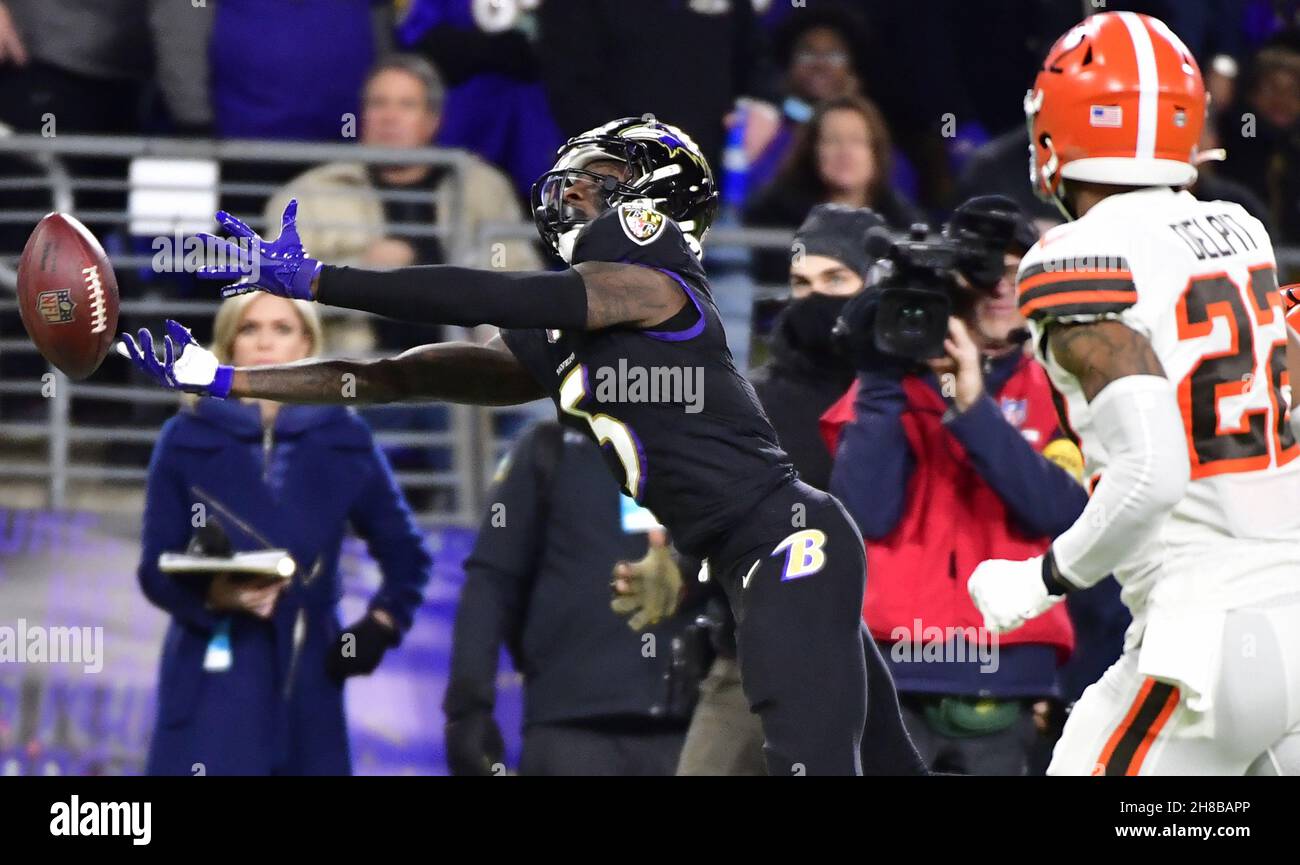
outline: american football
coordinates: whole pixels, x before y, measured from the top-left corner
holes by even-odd
[[[41,219],[24,247],[19,266],[17,286],[21,318],[28,334],[46,360],[73,379],[82,380],[95,372],[111,347],[116,336],[118,313],[118,288],[113,270],[100,243],[82,223],[68,214],[53,212]]]

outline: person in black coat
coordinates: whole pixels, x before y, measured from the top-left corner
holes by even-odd
[[[1213,168],[1216,173],[1246,186],[1264,203],[1269,217],[1270,233],[1278,245],[1300,243],[1300,96],[1300,31],[1293,30],[1277,35],[1254,58],[1237,104],[1226,108],[1219,114],[1216,132],[1219,141],[1226,149],[1226,160]]]
[[[831,332],[846,301],[863,289],[871,262],[863,241],[868,230],[885,225],[882,218],[870,210],[823,203],[813,208],[795,236],[789,271],[791,299],[774,324],[770,347],[771,358],[749,376],[781,442],[806,483],[823,490],[829,485],[832,459],[818,428],[818,419],[850,386],[855,376],[850,364],[833,348]]]
[[[676,766],[697,681],[675,664],[684,622],[680,616],[655,623],[636,618],[625,621],[611,610],[611,580],[617,562],[640,559],[647,551],[648,537],[636,519],[648,515],[620,492],[596,444],[554,422],[541,422],[524,433],[499,470],[473,551],[465,563],[466,578],[456,615],[449,682],[444,701],[446,749],[452,775],[489,775],[504,772],[502,737],[494,718],[498,656],[504,645],[524,678],[524,731],[520,775],[672,775]]]
[[[647,0],[632,5],[624,0],[546,0],[537,9],[539,67],[557,124],[566,136],[576,135],[617,117],[650,114],[689,133],[711,165],[721,165],[725,119],[738,98],[758,99],[770,104],[777,100],[764,34],[750,2],[712,3]]]

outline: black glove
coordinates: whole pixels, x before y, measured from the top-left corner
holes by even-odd
[[[370,613],[340,633],[334,650],[328,654],[327,669],[331,678],[340,683],[350,676],[370,674],[377,668],[387,650],[398,643],[398,633],[380,622]]]
[[[491,683],[483,683],[463,678],[453,678],[449,683],[443,702],[443,709],[446,720],[444,736],[448,766],[452,776],[489,776],[495,774],[492,767],[504,761],[504,741],[493,716],[495,692]]]
[[[492,767],[504,763],[504,741],[491,711],[480,711],[446,722],[444,730],[445,745],[448,766],[452,776],[490,776],[496,774]]]
[[[880,290],[868,289],[851,298],[845,305],[832,332],[832,339],[836,348],[856,371],[873,373],[880,376],[900,379],[916,367],[916,363],[908,359],[892,356],[880,351],[875,345],[875,324],[880,302]]]

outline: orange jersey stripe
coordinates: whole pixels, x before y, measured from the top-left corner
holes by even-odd
[[[1023,293],[1040,286],[1056,283],[1066,283],[1090,280],[1113,280],[1132,281],[1132,273],[1128,270],[1098,271],[1081,271],[1067,270],[1065,271],[1053,271],[1041,273],[1024,280],[1017,285],[1018,292]]]
[[[1040,309],[1072,304],[1135,303],[1137,299],[1137,292],[1133,290],[1100,291],[1090,290],[1066,291],[1057,294],[1045,295],[1020,306],[1022,316]]]

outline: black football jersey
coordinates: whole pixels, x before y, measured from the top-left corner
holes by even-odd
[[[669,530],[679,551],[706,558],[750,510],[796,475],[748,381],[736,370],[702,266],[676,223],[649,207],[627,202],[603,213],[583,228],[575,243],[572,264],[590,261],[631,263],[659,269],[679,281],[691,303],[669,321],[652,329],[614,327],[596,331],[503,330],[504,343],[555,400],[560,421],[597,441],[626,493],[648,508]]]

